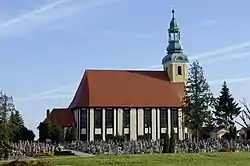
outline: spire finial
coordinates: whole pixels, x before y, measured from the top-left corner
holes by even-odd
[[[174,6],[172,6],[172,18],[176,17],[174,16],[175,12]]]

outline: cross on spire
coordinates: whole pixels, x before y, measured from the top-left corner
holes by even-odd
[[[175,18],[175,14],[174,16],[175,13],[175,10],[173,6],[172,8],[172,18]]]

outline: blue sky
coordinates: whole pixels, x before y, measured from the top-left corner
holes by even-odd
[[[16,106],[22,114],[26,124],[36,132],[36,126],[45,116],[45,109],[56,107],[67,107],[71,100],[85,69],[161,69],[161,60],[166,53],[168,24],[171,18],[171,8],[174,4],[177,19],[181,29],[182,45],[186,54],[192,59],[199,59],[205,71],[205,75],[215,95],[219,92],[223,80],[227,80],[234,97],[238,100],[245,98],[250,103],[247,84],[250,80],[250,74],[247,69],[250,64],[250,38],[248,17],[250,13],[248,8],[250,4],[247,0],[231,1],[217,1],[213,0],[207,1],[194,0],[188,1],[176,0],[54,0],[0,0],[0,55],[1,63],[0,68],[1,74],[0,89],[14,97]]]

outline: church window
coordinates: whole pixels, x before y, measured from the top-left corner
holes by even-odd
[[[87,110],[85,109],[83,110],[81,110],[80,113],[80,128],[87,128]]]
[[[114,112],[112,108],[108,109],[106,109],[105,115],[106,121],[105,119],[106,123],[106,127],[109,128],[113,128],[114,124]]]
[[[95,128],[102,128],[102,109],[98,108],[100,109],[95,109],[94,114],[94,124]]]
[[[168,109],[166,108],[161,108],[160,111],[160,124],[161,128],[167,128],[168,126]]]
[[[182,67],[180,66],[177,67],[178,73],[178,75],[182,75]]]
[[[151,127],[151,120],[152,122],[151,113],[151,109],[149,108],[145,109],[144,110],[144,126],[147,128]]]
[[[171,117],[172,127],[178,127],[178,110],[175,108],[174,107],[171,111]]]
[[[80,136],[80,140],[83,141],[87,141],[87,134],[81,134]]]
[[[174,40],[179,40],[179,36],[178,33],[174,33]]]
[[[123,112],[123,122],[124,128],[128,128],[130,125],[130,109],[128,108],[126,109],[124,109]]]

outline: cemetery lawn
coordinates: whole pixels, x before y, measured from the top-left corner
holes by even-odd
[[[107,156],[99,157],[101,156],[89,157],[67,157],[63,158],[63,157],[58,158],[44,159],[42,160],[47,160],[55,165],[59,165],[82,166],[109,166],[113,165],[128,166],[240,166],[250,166],[250,153],[244,152],[237,152],[231,153],[212,153],[190,154],[150,154],[138,155],[116,156]]]

